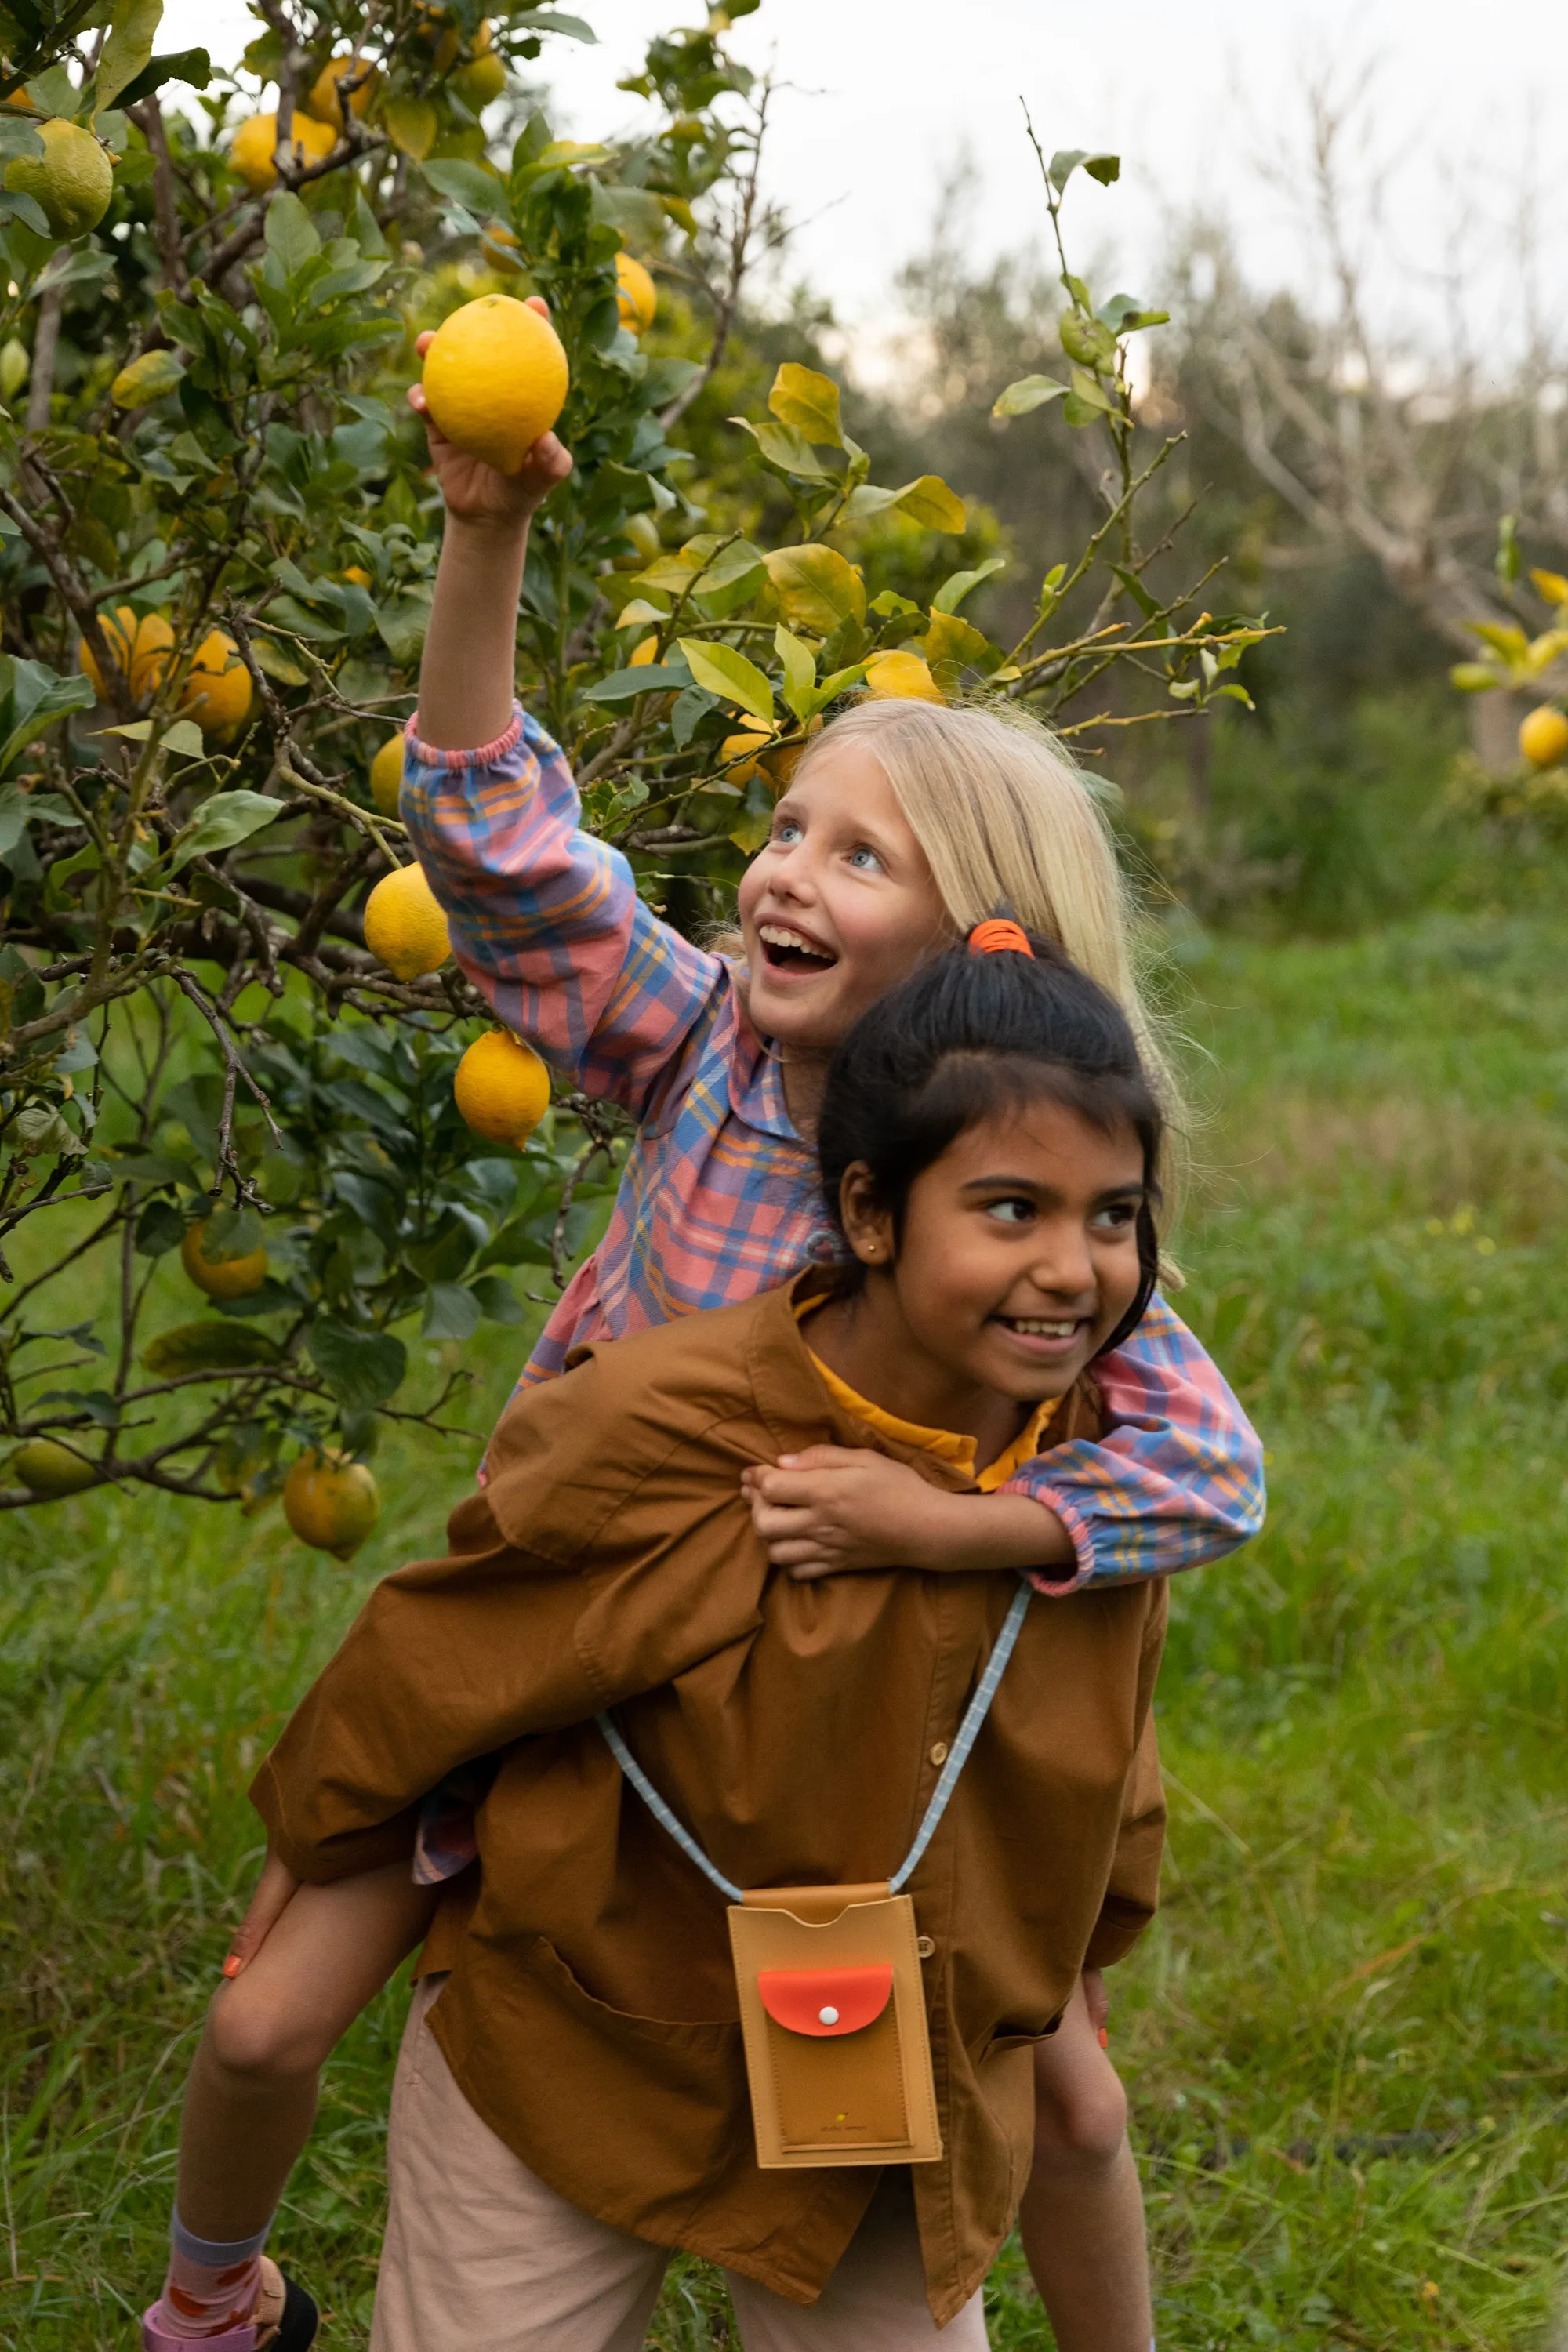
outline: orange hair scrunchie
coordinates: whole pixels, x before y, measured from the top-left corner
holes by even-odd
[[[1016,951],[1033,957],[1034,952],[1026,934],[1016,922],[1005,918],[991,918],[977,924],[968,936],[968,950],[973,955],[999,951]]]

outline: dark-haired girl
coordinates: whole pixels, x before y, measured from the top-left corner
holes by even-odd
[[[640,2344],[669,2249],[683,2246],[725,2265],[747,2347],[888,2352],[932,2340],[984,2344],[980,2287],[1031,2168],[1033,2049],[1069,2017],[1083,1968],[1120,1958],[1153,1908],[1162,1811],[1145,1730],[1163,1622],[1163,1584],[1098,1585],[1027,1611],[984,1726],[912,1876],[943,2154],[910,2166],[762,2170],[753,2159],[724,1904],[627,1786],[595,1718],[607,1709],[636,1760],[717,1871],[743,1888],[885,1882],[909,1843],[1019,1585],[1006,1570],[954,1575],[972,1513],[1025,1456],[1096,1432],[1095,1360],[1135,1327],[1154,1284],[1161,1115],[1123,1013],[1055,952],[1005,924],[928,964],[861,1019],[832,1061],[820,1129],[825,1192],[847,1243],[847,1271],[818,1268],[747,1303],[591,1347],[572,1370],[516,1398],[491,1446],[489,1485],[453,1515],[451,1555],[385,1580],[294,1718],[253,1791],[280,1860],[311,1888],[408,1861],[423,1795],[466,1759],[502,1751],[479,1821],[478,1898],[415,2001],[395,2095],[389,2159],[393,2200],[372,2346],[389,2352],[606,2352]],[[941,1507],[942,1538],[911,1572],[879,1567],[876,1482],[885,1465],[913,1466]],[[826,1558],[810,1491],[816,1443],[840,1449],[833,1475],[858,1482],[858,1535]],[[813,1581],[789,1565],[865,1569]]]

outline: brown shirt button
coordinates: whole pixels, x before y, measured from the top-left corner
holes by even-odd
[[[948,1743],[939,1740],[930,1750],[930,1761],[933,1766],[940,1767],[944,1763],[950,1752]]]
[[[924,1960],[933,1956],[936,1948],[933,1939],[928,1936],[922,1935],[917,1938],[916,1949],[920,1958]]]

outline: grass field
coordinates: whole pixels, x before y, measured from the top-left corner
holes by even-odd
[[[1191,1027],[1214,1054],[1213,1181],[1186,1234],[1187,1308],[1259,1419],[1270,1451],[1271,1524],[1249,1555],[1181,1584],[1160,1706],[1173,1816],[1163,1917],[1116,1979],[1112,2047],[1131,2088],[1154,2236],[1163,2352],[1254,2346],[1524,2349],[1551,2342],[1568,2184],[1568,1778],[1562,1759],[1568,1679],[1568,1490],[1563,1438],[1568,1388],[1568,926],[1500,916],[1438,919],[1344,945],[1190,944]],[[258,1846],[241,1792],[249,1765],[374,1576],[438,1542],[443,1514],[470,1476],[468,1450],[421,1442],[383,1459],[384,1528],[347,1571],[293,1545],[280,1525],[136,1497],[62,1503],[0,1524],[1,1803],[14,1827],[3,1864],[5,2206],[0,2344],[58,2352],[125,2345],[160,2271],[181,2073]],[[364,2344],[377,2242],[384,2100],[402,2005],[394,1994],[363,2021],[331,2071],[316,2141],[293,2186],[280,2236],[333,2311],[325,2344]],[[725,2343],[722,2298],[695,2268],[672,2278],[655,2340],[668,2350]],[[1043,2347],[1050,2336],[1017,2263],[1005,2256],[994,2279],[993,2342]],[[497,1334],[467,1416],[482,1432],[513,1370],[515,1334]]]

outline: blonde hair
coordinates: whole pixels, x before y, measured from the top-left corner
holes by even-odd
[[[796,772],[802,774],[832,749],[858,744],[877,759],[927,860],[945,912],[961,939],[986,918],[1005,912],[1027,929],[1056,940],[1126,1012],[1172,1134],[1173,1164],[1182,1165],[1184,1126],[1181,1088],[1134,971],[1131,898],[1106,820],[1088,782],[1055,737],[1039,721],[1009,705],[939,706],[921,699],[868,698],[833,720],[806,748]]]

